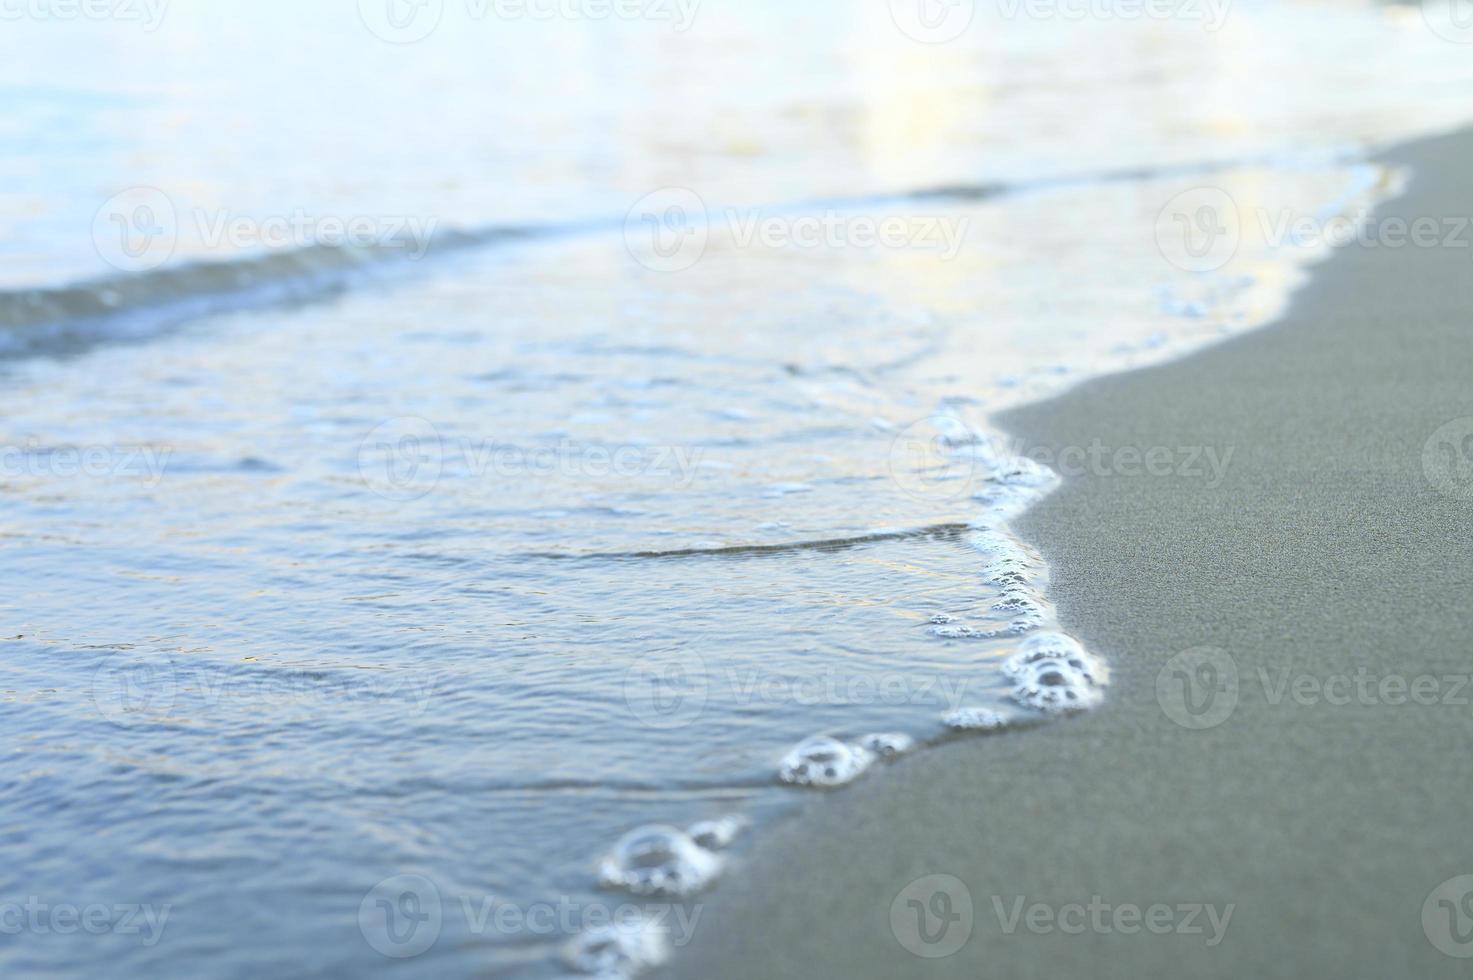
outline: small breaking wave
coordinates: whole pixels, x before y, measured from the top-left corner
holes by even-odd
[[[393,267],[410,268],[423,259],[473,248],[573,234],[608,233],[622,229],[625,218],[609,217],[570,221],[435,230],[422,236],[407,232],[370,246],[311,245],[222,260],[187,261],[144,272],[118,275],[56,287],[0,291],[0,357],[73,354],[101,343],[148,339],[189,320],[223,312],[299,305],[328,299]],[[1206,160],[1156,167],[1079,172],[1028,180],[951,185],[884,192],[845,198],[817,198],[764,207],[769,214],[804,213],[818,209],[852,210],[929,202],[974,203],[994,198],[1078,185],[1140,182],[1192,175],[1210,175],[1267,162],[1261,159]]]
[[[424,257],[569,231],[571,225],[491,227],[474,231],[439,231],[425,238],[406,236],[369,246],[314,245],[216,261],[191,261],[143,272],[106,277],[65,286],[0,292],[0,357],[77,353],[99,343],[147,339],[188,320],[223,312],[302,305],[331,298],[369,276],[394,267],[409,269]]]

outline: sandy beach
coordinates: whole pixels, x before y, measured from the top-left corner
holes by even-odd
[[[1096,381],[1002,419],[1011,432],[1039,447],[1213,448],[1232,457],[1219,486],[1196,475],[1147,476],[1107,470],[1073,478],[1016,526],[1056,569],[1052,589],[1064,626],[1114,666],[1112,694],[1100,711],[1025,732],[959,740],[902,760],[841,793],[811,796],[798,816],[772,832],[706,902],[704,926],[667,972],[688,977],[1390,977],[1466,976],[1466,899],[1453,879],[1473,872],[1467,829],[1473,612],[1473,489],[1457,480],[1473,412],[1473,257],[1467,247],[1348,247],[1316,270],[1281,322],[1175,363]],[[1384,159],[1414,169],[1408,192],[1378,211],[1378,218],[1466,218],[1473,203],[1473,136],[1464,133],[1407,145]],[[923,910],[929,943],[892,926]],[[953,875],[944,899],[918,878]]]

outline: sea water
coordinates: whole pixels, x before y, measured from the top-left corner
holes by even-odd
[[[995,413],[1104,373],[1171,358],[1272,319],[1318,259],[1408,178],[1368,160],[1375,147],[1462,121],[1473,61],[1456,22],[1413,6],[1182,4],[1162,18],[1127,5],[951,4],[922,17],[907,3],[648,2],[599,17],[581,5],[175,3],[108,6],[106,17],[31,4],[0,26],[0,734],[0,969],[7,975],[628,975],[669,960],[705,921],[701,901],[804,793],[837,791],[940,739],[990,736],[1109,707],[1109,663],[1058,629],[1045,563],[1008,523],[1073,472],[1140,473],[1211,482],[1232,465],[1233,447],[1078,446],[1044,454],[995,428]]]

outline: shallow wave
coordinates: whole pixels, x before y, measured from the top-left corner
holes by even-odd
[[[144,272],[109,276],[65,286],[0,292],[0,357],[74,353],[103,342],[147,339],[183,322],[221,312],[303,304],[328,298],[390,267],[409,268],[426,256],[566,232],[569,226],[553,225],[541,227],[509,226],[437,233],[426,242],[408,238],[367,247],[317,245],[217,261],[193,261]]]
[[[0,357],[73,354],[102,343],[148,339],[184,322],[222,312],[304,304],[324,300],[393,268],[412,268],[427,258],[469,249],[567,235],[612,232],[624,227],[624,217],[440,230],[422,239],[410,234],[369,247],[316,245],[221,260],[191,261],[144,272],[109,276],[58,287],[0,291]],[[850,210],[925,202],[972,202],[1051,189],[1213,174],[1274,161],[1267,158],[1221,160],[1097,171],[1027,180],[948,185],[849,197],[806,200],[762,207],[773,214],[799,213],[816,209]]]

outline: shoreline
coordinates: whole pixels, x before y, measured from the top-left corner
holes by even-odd
[[[1473,487],[1433,483],[1447,424],[1473,416],[1473,256],[1458,248],[1370,249],[1351,245],[1315,268],[1276,322],[1165,364],[1097,379],[997,420],[1008,432],[1055,451],[1072,446],[1194,446],[1234,452],[1223,480],[1213,488],[1183,475],[1084,475],[1070,480],[1012,524],[1053,570],[1049,594],[1064,628],[1109,662],[1116,680],[1099,710],[1026,731],[946,742],[802,805],[798,817],[770,830],[743,869],[702,900],[711,923],[661,976],[1154,976],[1461,976],[1466,964],[1437,950],[1422,914],[1441,883],[1473,871],[1473,846],[1462,842],[1459,787],[1473,772],[1459,750],[1473,732],[1473,708],[1457,706],[1449,679],[1472,671]],[[1376,159],[1412,167],[1406,192],[1376,209],[1380,219],[1467,215],[1473,207],[1473,132],[1411,142]],[[947,957],[909,953],[892,927],[892,907],[915,880],[954,875],[972,906],[970,935]],[[1057,927],[1060,911],[1094,904],[1175,911],[1172,932],[1087,925],[1078,935]],[[1038,905],[1052,929],[1021,927],[1013,910]],[[1408,690],[1428,677],[1441,683],[1431,700],[1410,703]],[[1209,676],[1227,698],[1193,686]],[[1200,906],[1189,928],[1180,907]]]

